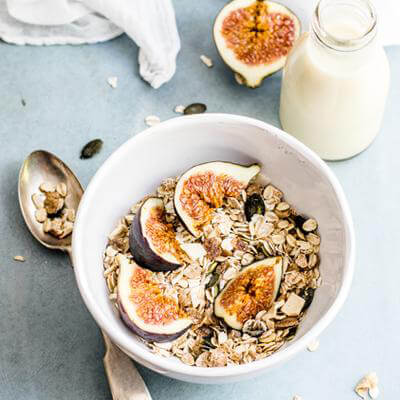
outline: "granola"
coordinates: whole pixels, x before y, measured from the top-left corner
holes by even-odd
[[[203,234],[198,238],[191,235],[176,215],[173,203],[175,188],[178,178],[167,178],[157,189],[153,195],[161,199],[165,207],[167,222],[173,225],[178,241],[192,260],[183,263],[182,267],[170,272],[154,272],[153,277],[170,295],[175,296],[179,304],[192,319],[194,323],[188,331],[176,340],[167,343],[143,342],[155,353],[165,357],[176,357],[186,364],[202,367],[217,367],[235,364],[243,364],[268,357],[293,338],[311,300],[301,295],[312,293],[321,283],[319,263],[320,238],[317,231],[317,220],[299,217],[294,207],[285,201],[283,193],[273,185],[253,182],[236,198],[232,197],[224,198],[221,206],[215,210],[210,221],[203,228]],[[219,292],[246,266],[258,260],[279,255],[283,260],[282,280],[276,300],[269,309],[260,311],[254,318],[246,321],[241,331],[230,328],[213,314],[214,301]],[[121,254],[132,260],[129,245],[129,232],[130,226],[144,200],[133,205],[127,214],[119,220],[118,224],[110,234],[104,256],[104,274],[110,297],[117,307],[117,283],[119,271],[117,256]],[[256,214],[247,222],[243,208],[247,197],[255,193],[261,195],[265,203],[266,212],[262,215]]]
[[[72,233],[75,217],[75,210],[67,207],[66,200],[68,193],[66,184],[62,182],[55,185],[49,182],[43,182],[39,187],[40,192],[32,194],[32,201],[36,209],[35,212],[35,218],[38,223],[42,224],[42,228],[44,232],[49,234],[58,239],[63,239]]]

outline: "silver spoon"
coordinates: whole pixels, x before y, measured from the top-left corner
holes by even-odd
[[[35,214],[35,207],[32,201],[32,195],[37,192],[41,183],[48,182],[55,185],[62,182],[66,184],[68,189],[68,207],[77,210],[83,191],[82,186],[67,165],[54,155],[48,152],[40,150],[32,153],[25,160],[20,170],[18,188],[19,202],[23,217],[31,233],[40,243],[49,248],[61,250],[67,253],[71,257],[71,234],[63,239],[58,239],[44,232],[41,224],[36,221]],[[102,331],[106,351],[103,361],[113,399],[118,400],[151,400],[151,396],[142,378],[129,357],[114,345],[106,334]]]

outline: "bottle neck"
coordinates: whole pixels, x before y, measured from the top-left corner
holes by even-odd
[[[320,0],[313,15],[311,26],[312,37],[323,47],[327,48],[336,52],[353,52],[358,51],[366,47],[373,41],[376,36],[377,30],[377,18],[375,10],[372,5],[368,0]]]

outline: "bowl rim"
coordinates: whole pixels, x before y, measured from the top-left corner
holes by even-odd
[[[72,241],[72,258],[75,276],[80,293],[86,306],[100,328],[106,332],[115,344],[138,361],[160,373],[182,375],[190,377],[209,378],[233,377],[263,370],[289,359],[302,350],[314,339],[318,337],[322,332],[333,320],[343,305],[348,295],[353,277],[355,262],[355,238],[353,222],[348,202],[340,183],[326,163],[315,153],[294,137],[268,123],[249,117],[231,114],[217,113],[209,113],[175,117],[149,128],[145,129],[122,144],[110,155],[97,171],[91,180],[82,198],[77,212]],[[337,295],[330,307],[311,329],[295,342],[266,358],[245,364],[210,368],[191,366],[181,363],[171,363],[169,359],[147,351],[143,351],[143,347],[136,343],[132,345],[108,328],[107,317],[99,307],[89,289],[85,274],[80,272],[85,268],[81,254],[85,250],[81,239],[85,218],[85,214],[106,170],[115,162],[139,139],[143,136],[154,135],[163,131],[164,127],[171,127],[188,123],[195,123],[205,121],[212,123],[235,122],[260,128],[277,137],[290,147],[304,156],[327,177],[332,186],[343,214],[343,220],[346,238],[348,243],[344,262],[345,266],[341,286]]]

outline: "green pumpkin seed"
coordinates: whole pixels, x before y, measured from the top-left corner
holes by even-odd
[[[186,115],[197,114],[204,113],[207,109],[206,105],[201,103],[194,103],[187,106],[186,106],[183,113]]]
[[[213,272],[214,272],[215,269],[218,263],[217,262],[213,262],[212,265],[211,263],[207,271],[207,274],[209,274]]]
[[[204,347],[208,349],[214,349],[216,346],[212,344],[211,340],[212,338],[212,334],[211,334],[207,336],[203,339],[203,345],[202,343],[203,347]]]
[[[265,211],[265,206],[263,198],[259,194],[255,193],[250,196],[246,200],[244,208],[247,221],[251,221],[253,215],[257,214],[264,215]]]
[[[81,151],[80,159],[87,159],[92,157],[96,154],[100,152],[101,148],[102,148],[103,142],[101,139],[94,139],[85,145]]]
[[[213,274],[210,280],[206,286],[208,288],[210,288],[217,284],[218,280],[219,282],[220,276],[218,273],[214,273],[216,274]]]

